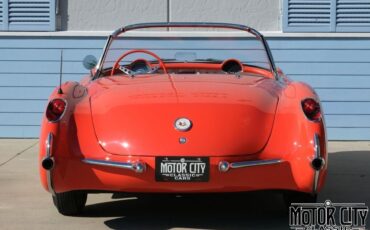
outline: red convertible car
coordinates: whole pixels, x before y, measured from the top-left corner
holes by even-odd
[[[286,202],[314,202],[318,193],[323,186],[327,171],[327,144],[324,120],[319,98],[313,89],[305,83],[292,81],[275,66],[271,52],[265,39],[258,31],[243,25],[216,23],[150,23],[131,25],[118,29],[109,36],[99,62],[91,61],[91,74],[78,82],[65,82],[55,89],[49,99],[43,119],[40,137],[40,176],[43,187],[51,193],[55,206],[62,215],[75,215],[81,212],[85,205],[88,193],[97,192],[128,193],[156,193],[175,194],[241,192],[261,190],[274,190],[283,192]],[[156,37],[136,37],[126,31],[157,28]],[[174,30],[180,30],[189,36],[167,36]],[[206,28],[208,33],[190,32],[188,28]],[[218,37],[207,35],[218,31],[223,35]]]

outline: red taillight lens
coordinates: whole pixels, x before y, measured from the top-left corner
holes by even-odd
[[[55,99],[51,101],[50,101],[47,107],[46,114],[47,119],[50,121],[54,122],[59,120],[63,114],[66,108],[66,104],[65,100],[61,99]]]
[[[315,100],[311,98],[308,98],[302,101],[302,108],[304,113],[308,119],[313,121],[317,121],[321,119],[321,113],[320,104]]]

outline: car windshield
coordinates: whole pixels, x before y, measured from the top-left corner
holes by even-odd
[[[268,56],[268,52],[260,38],[251,33],[244,31],[225,30],[219,31],[201,30],[204,28],[198,28],[194,31],[185,30],[177,31],[173,31],[179,28],[171,28],[170,31],[163,30],[159,31],[147,31],[120,33],[119,36],[112,36],[112,40],[107,43],[106,49],[100,64],[101,70],[110,70],[116,61],[123,55],[128,52],[135,50],[144,50],[153,53],[159,57],[165,65],[172,63],[222,63],[228,60],[235,60],[245,66],[253,67],[273,72],[273,70]],[[119,66],[127,66],[131,64],[136,60],[145,60],[149,63],[158,63],[158,59],[148,54],[141,52],[135,52],[126,56],[119,62]],[[193,68],[198,68],[195,64]],[[220,73],[223,70],[219,69]]]

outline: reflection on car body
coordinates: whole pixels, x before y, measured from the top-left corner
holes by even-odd
[[[82,211],[89,192],[165,193],[170,194],[238,192],[261,190],[276,190],[283,191],[286,203],[308,201],[313,203],[324,184],[328,165],[325,125],[319,98],[312,88],[305,83],[292,81],[276,67],[267,43],[259,32],[247,26],[218,23],[150,23],[133,25],[121,28],[110,35],[99,62],[81,82],[66,82],[51,94],[41,126],[40,143],[40,176],[43,187],[52,194],[55,206],[63,215],[76,215]],[[227,29],[245,31],[246,37],[229,38],[213,37],[170,37],[167,31],[162,31],[164,37],[151,39],[125,38],[125,31],[158,27],[182,28],[186,27]]]

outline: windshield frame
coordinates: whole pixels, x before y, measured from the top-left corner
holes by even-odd
[[[112,43],[113,39],[119,37],[123,33],[128,31],[141,29],[152,28],[209,28],[232,29],[237,30],[244,31],[253,35],[261,42],[266,52],[266,55],[268,59],[272,74],[277,81],[278,79],[278,74],[273,58],[271,51],[266,40],[263,35],[256,30],[250,27],[238,24],[224,23],[214,23],[192,22],[158,22],[154,23],[142,23],[129,25],[118,29],[114,31],[109,35],[105,45],[103,53],[96,67],[96,71],[94,76],[93,76],[92,80],[99,78],[103,71],[103,64]]]

